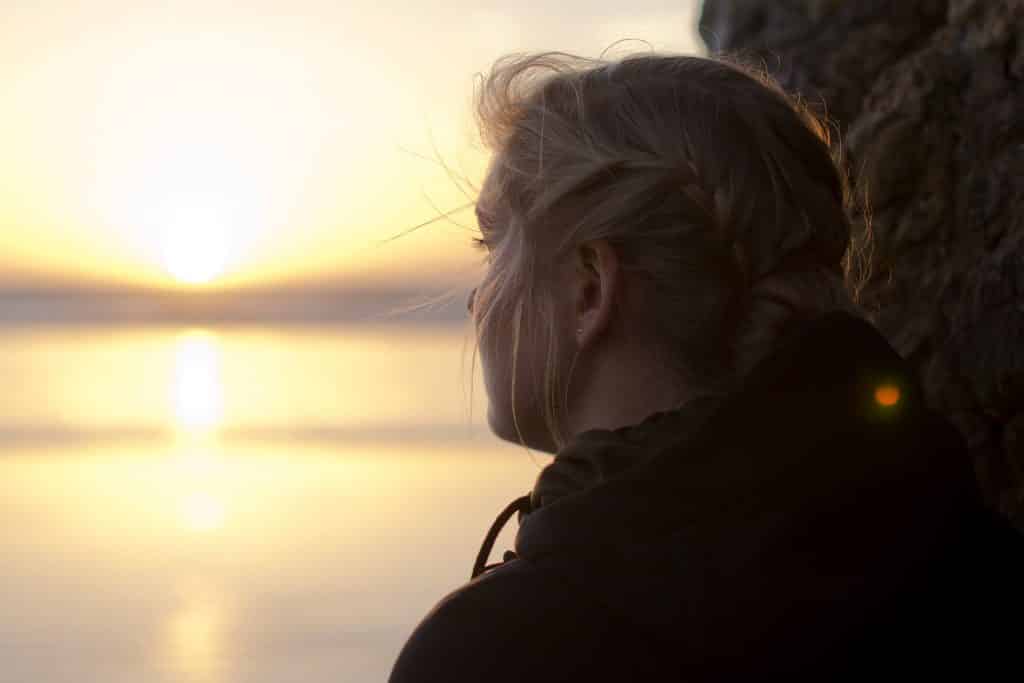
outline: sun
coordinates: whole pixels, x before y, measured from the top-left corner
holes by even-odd
[[[176,221],[166,229],[161,248],[161,255],[163,266],[167,273],[177,281],[184,284],[197,285],[210,283],[225,272],[228,264],[229,250],[226,232],[223,225],[204,217],[191,217]]]

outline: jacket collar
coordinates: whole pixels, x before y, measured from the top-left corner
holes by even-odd
[[[891,462],[891,453],[867,453],[826,463],[816,448],[845,434],[886,429],[915,419],[924,409],[923,400],[908,366],[870,323],[844,312],[832,312],[806,322],[786,336],[773,353],[753,370],[738,390],[724,397],[701,397],[673,410],[656,412],[637,424],[613,430],[595,429],[578,434],[539,475],[530,496],[530,512],[521,515],[515,546],[519,556],[536,556],[578,548],[593,549],[640,538],[682,524],[691,528],[727,525],[729,519],[812,505],[822,493],[843,495],[880,477],[899,476],[900,468],[920,466],[917,462]],[[897,392],[899,399],[892,405],[883,405]],[[964,463],[947,463],[955,469]]]
[[[559,587],[600,605],[653,643],[662,643],[692,670],[718,680],[724,662],[799,661],[842,643],[880,607],[899,595],[940,558],[939,552],[969,511],[978,509],[980,501],[963,440],[950,423],[927,411],[908,366],[869,323],[844,313],[831,313],[801,327],[751,373],[741,388],[722,398],[707,398],[656,414],[628,428],[581,434],[542,471],[533,492],[541,505],[521,515],[515,546],[518,556],[553,579]],[[895,389],[900,400],[889,404]]]

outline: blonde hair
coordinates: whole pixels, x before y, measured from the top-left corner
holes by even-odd
[[[519,346],[526,333],[546,338],[547,358],[540,378],[545,421],[559,449],[567,442],[561,426],[574,362],[564,379],[558,375],[552,280],[557,264],[583,242],[604,238],[614,247],[624,272],[634,275],[652,306],[642,320],[672,372],[698,394],[731,391],[793,324],[836,308],[863,315],[856,298],[866,273],[851,244],[848,184],[825,124],[763,73],[720,58],[644,53],[609,62],[558,52],[507,55],[497,60],[475,94],[477,124],[485,146],[493,152],[488,185],[476,202],[482,241],[489,248],[491,267],[475,293],[473,308],[482,331],[511,324],[514,379]]]

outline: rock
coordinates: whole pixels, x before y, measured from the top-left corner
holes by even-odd
[[[1024,528],[1024,38],[1024,0],[705,0],[699,29],[711,51],[763,63],[780,82],[832,118],[839,127],[846,159],[857,183],[858,204],[851,213],[859,237],[871,226],[875,244],[864,300],[875,321],[898,350],[916,366],[932,406],[948,415],[967,438],[982,487],[991,504]]]

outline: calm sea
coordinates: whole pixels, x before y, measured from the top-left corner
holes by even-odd
[[[383,681],[414,624],[445,594],[466,581],[480,541],[507,501],[526,492],[549,457],[499,441],[488,432],[479,358],[471,380],[472,345],[465,327],[364,326],[348,328],[5,328],[0,340],[0,682],[23,683]],[[513,542],[514,521],[495,544],[494,560]]]

